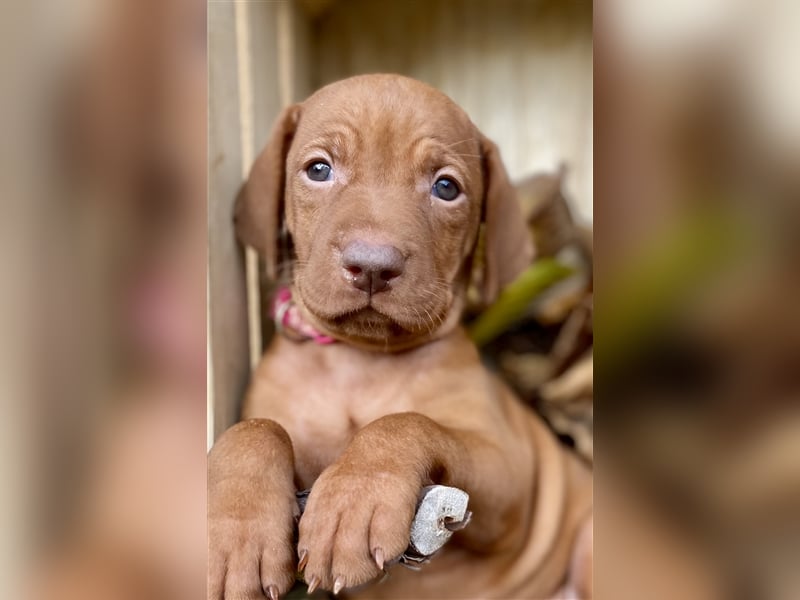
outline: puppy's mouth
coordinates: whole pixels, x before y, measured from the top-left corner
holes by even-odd
[[[402,335],[408,333],[407,329],[403,327],[389,316],[377,310],[370,302],[364,307],[348,313],[330,319],[331,324],[340,330],[356,329],[360,332],[373,332],[382,334],[388,331],[394,335]]]
[[[376,302],[374,297],[367,298],[355,305],[332,312],[317,311],[306,303],[305,306],[312,316],[326,328],[331,329],[335,332],[342,332],[350,334],[358,333],[365,337],[371,337],[371,334],[383,337],[390,335],[403,335],[414,332],[422,328],[420,324],[399,319],[380,301]]]
[[[312,324],[325,333],[339,339],[359,341],[375,344],[399,343],[404,345],[431,336],[445,320],[449,311],[452,297],[449,293],[436,307],[432,306],[423,307],[411,301],[402,301],[389,297],[383,293],[343,302],[330,303],[329,298],[320,298],[304,293],[303,286],[299,285],[296,290],[296,296]]]

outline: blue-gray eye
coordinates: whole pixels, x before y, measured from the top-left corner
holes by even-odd
[[[460,190],[455,181],[447,177],[442,177],[437,179],[432,188],[432,194],[442,200],[449,201],[455,200],[460,194]]]
[[[331,166],[323,161],[316,161],[307,167],[306,172],[308,176],[311,180],[321,182],[329,180],[331,175]]]

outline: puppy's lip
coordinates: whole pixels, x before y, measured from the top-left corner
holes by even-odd
[[[363,301],[351,303],[337,307],[330,307],[323,309],[319,307],[313,306],[302,297],[302,293],[297,295],[301,305],[303,306],[305,312],[312,316],[315,320],[319,320],[323,322],[329,322],[355,314],[365,309],[370,308],[370,301],[366,297]]]
[[[336,322],[351,319],[357,319],[364,322],[365,324],[374,323],[384,323],[388,321],[394,324],[394,320],[389,316],[375,309],[372,305],[369,305],[356,311],[345,314],[339,317],[334,318],[333,321]]]
[[[294,293],[295,299],[309,322],[325,334],[335,336],[349,319],[360,320],[366,325],[368,317],[376,324],[391,326],[409,334],[414,334],[426,332],[432,333],[432,323],[420,321],[418,312],[416,317],[403,311],[401,306],[391,293],[381,292],[370,297],[363,293],[353,293],[333,304],[318,304],[313,295],[304,294],[302,282],[296,282]],[[443,306],[437,309],[432,307],[423,312],[432,320],[440,324],[445,322],[452,306],[452,295]]]
[[[333,322],[356,314],[366,309],[371,309],[391,319],[391,316],[375,308],[374,303],[374,296],[371,297],[366,294],[352,290],[347,299],[336,303],[336,305],[318,306],[313,301],[309,302],[314,297],[304,294],[302,285],[295,285],[294,295],[297,302],[302,306],[305,313],[307,313],[315,319],[324,322]]]
[[[319,329],[328,334],[334,334],[347,320],[360,320],[366,327],[370,323],[394,326],[404,330],[412,331],[414,328],[400,322],[384,309],[379,309],[368,297],[356,304],[325,312],[317,310],[313,307],[303,303],[307,317]]]
[[[385,320],[395,323],[395,320],[388,314],[376,308],[373,303],[368,300],[356,307],[350,307],[326,314],[321,314],[308,307],[307,310],[314,318],[324,324],[335,326],[336,324],[351,318],[362,318],[372,317],[374,321]]]
[[[328,329],[334,332],[349,323],[368,328],[373,326],[382,327],[389,327],[395,330],[398,335],[414,335],[425,332],[430,333],[430,329],[428,325],[415,320],[409,321],[401,318],[386,310],[377,308],[373,302],[355,310],[346,311],[332,317],[322,319],[323,329]],[[320,319],[320,315],[315,315],[316,319]]]

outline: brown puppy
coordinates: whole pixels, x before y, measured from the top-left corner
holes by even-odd
[[[405,77],[368,74],[332,84],[283,112],[263,153],[258,157],[236,209],[240,239],[262,252],[271,276],[291,258],[293,299],[306,322],[338,342],[324,345],[276,336],[255,373],[240,422],[221,437],[209,455],[210,599],[276,597],[290,589],[298,567],[311,587],[385,598],[542,598],[571,583],[586,596],[591,572],[591,532],[582,534],[583,548],[573,551],[581,524],[591,513],[591,475],[561,447],[541,421],[482,366],[478,354],[459,324],[481,223],[485,231],[483,293],[487,303],[529,263],[533,249],[496,147],[479,133],[464,112],[438,90]],[[383,583],[352,589],[376,581],[383,566],[405,550],[419,490],[433,481],[466,489],[474,518],[421,573],[395,568]],[[299,525],[299,543],[294,546],[295,490],[314,486]],[[292,239],[294,256],[281,256],[279,240],[283,228]],[[568,577],[572,565],[584,580]]]

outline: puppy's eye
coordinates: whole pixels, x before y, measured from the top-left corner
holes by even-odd
[[[311,180],[321,182],[329,180],[331,176],[331,166],[323,161],[316,161],[307,167],[306,173]]]
[[[455,200],[460,194],[460,190],[455,181],[447,177],[442,177],[437,179],[432,188],[432,194],[442,200],[449,201]]]

